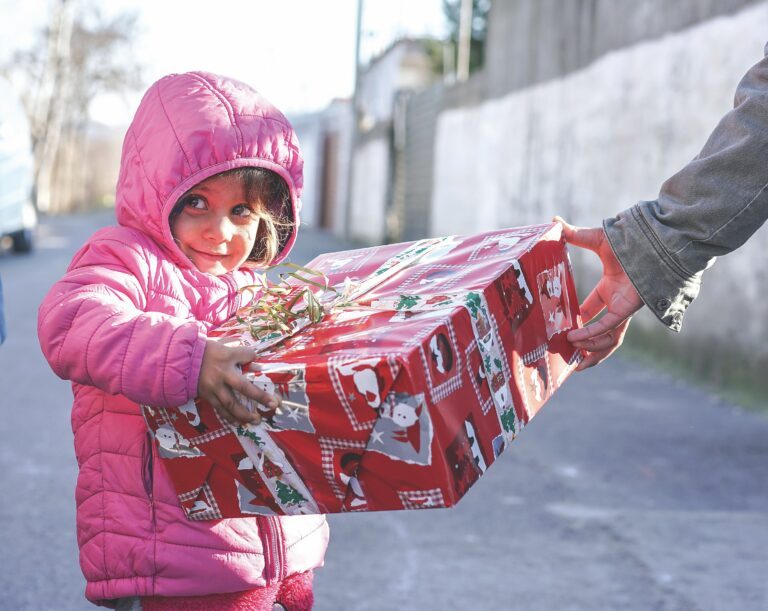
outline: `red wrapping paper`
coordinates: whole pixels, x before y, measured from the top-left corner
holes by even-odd
[[[252,382],[283,398],[282,408],[271,412],[255,404],[264,417],[261,424],[233,427],[220,420],[211,407],[199,401],[177,408],[144,408],[145,419],[189,519],[447,507],[456,504],[543,405],[580,361],[581,353],[566,341],[565,332],[579,324],[578,302],[566,246],[558,224],[500,230],[471,236],[442,238],[320,255],[306,266],[324,273],[333,287],[358,287],[343,297],[325,292],[326,314],[319,323],[301,322],[292,334],[257,341],[238,320],[227,324],[218,333],[261,350],[257,359],[243,369]]]

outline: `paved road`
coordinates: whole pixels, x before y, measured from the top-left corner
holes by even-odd
[[[316,593],[318,610],[471,609],[572,610],[766,610],[768,601],[768,418],[720,402],[674,380],[616,358],[589,372],[573,377],[455,509],[330,516],[332,539],[324,568],[317,572]],[[99,225],[110,222],[110,215],[100,213],[45,221],[38,252],[26,258],[0,252],[0,270],[5,288],[10,337],[0,350],[1,468],[5,502],[0,505],[2,568],[0,572],[0,609],[37,609],[78,610],[93,608],[81,597],[84,584],[77,565],[73,491],[76,472],[69,423],[70,390],[68,384],[55,378],[40,355],[35,336],[35,311],[46,289],[60,276],[77,246]],[[303,263],[316,252],[337,249],[341,245],[326,235],[306,231],[293,259]]]

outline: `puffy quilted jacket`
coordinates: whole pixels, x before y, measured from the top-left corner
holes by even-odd
[[[218,277],[200,273],[173,242],[167,217],[181,194],[209,176],[239,166],[261,166],[279,173],[289,186],[297,228],[303,164],[294,133],[284,116],[246,84],[201,72],[167,76],[148,89],[125,136],[117,193],[116,212],[119,225],[99,230],[74,257],[64,278],[54,285],[39,308],[38,331],[42,350],[56,374],[73,382],[74,401],[72,420],[79,471],[76,496],[81,567],[87,580],[86,597],[95,603],[109,605],[109,599],[136,595],[187,596],[248,590],[321,565],[328,538],[328,527],[323,516],[260,517],[198,522],[186,520],[141,416],[138,403],[175,407],[195,397],[207,330],[232,316],[239,304],[238,288],[253,281],[253,270],[243,269]],[[295,241],[295,231],[283,246],[279,258],[283,258]]]

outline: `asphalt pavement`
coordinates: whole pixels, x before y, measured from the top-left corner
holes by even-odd
[[[616,356],[595,369],[573,376],[454,509],[329,515],[332,535],[325,566],[315,574],[317,610],[477,609],[564,610],[768,610],[768,413],[743,410],[658,372]],[[84,581],[78,567],[74,512],[75,462],[69,418],[71,387],[53,375],[40,353],[36,337],[36,310],[45,292],[62,273],[75,250],[97,228],[112,221],[112,212],[43,219],[37,251],[23,257],[0,251],[0,274],[4,287],[9,338],[0,349],[1,470],[6,499],[0,507],[0,547],[4,561],[0,576],[0,610],[81,610],[93,608],[83,597]],[[304,228],[291,260],[302,264],[320,252],[342,249],[346,245],[326,233]]]

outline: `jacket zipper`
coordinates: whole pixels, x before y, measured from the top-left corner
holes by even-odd
[[[272,525],[272,531],[274,538],[275,547],[277,554],[278,561],[276,564],[276,577],[279,581],[283,581],[285,578],[286,566],[285,559],[284,538],[279,518],[277,517],[268,517]]]
[[[282,534],[278,518],[269,516],[259,516],[257,519],[259,526],[259,530],[263,545],[265,564],[264,572],[267,586],[271,585],[284,579],[285,567],[284,552],[282,544]]]
[[[149,517],[154,525],[155,519],[155,513],[153,493],[153,436],[148,430],[145,435],[145,441],[143,450],[142,471],[142,478],[145,491],[149,501]]]

